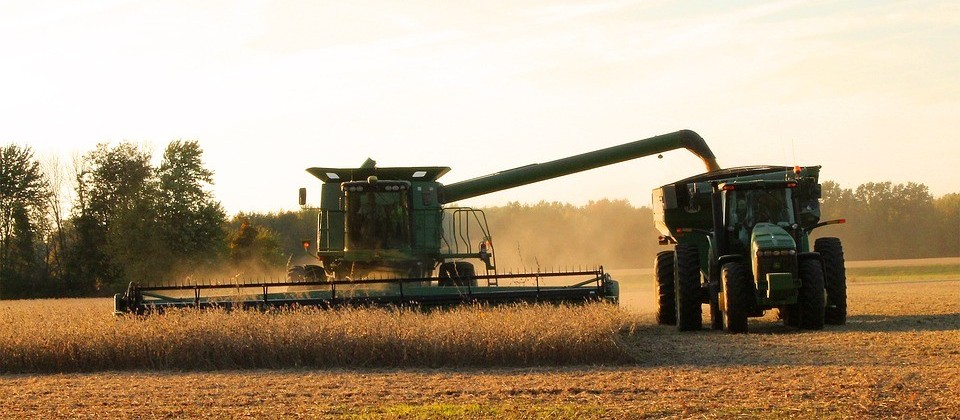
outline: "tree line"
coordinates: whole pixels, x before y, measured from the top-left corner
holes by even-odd
[[[0,298],[107,295],[124,289],[130,281],[150,282],[193,275],[208,270],[248,270],[253,266],[274,267],[283,264],[277,238],[271,233],[245,221],[242,215],[230,219],[212,193],[212,172],[203,166],[202,150],[197,141],[178,140],[168,143],[159,166],[153,167],[151,153],[138,145],[126,141],[114,146],[104,143],[64,165],[55,157],[42,164],[29,146],[8,145],[0,149]]]
[[[135,143],[101,144],[66,165],[53,158],[41,163],[29,146],[10,145],[0,148],[0,298],[107,295],[124,289],[129,282],[200,281],[206,277],[280,277],[287,262],[304,263],[311,261],[301,244],[315,239],[317,215],[315,210],[239,214],[229,217],[212,193],[212,172],[203,165],[203,152],[197,141],[176,140],[166,145],[159,166],[153,167],[151,153]],[[514,203],[484,209],[492,232],[498,267],[507,270],[547,269],[602,264],[609,268],[650,267],[656,252],[666,249],[658,244],[650,207],[633,207],[628,201],[603,199],[580,206],[556,202]],[[846,218],[848,223],[820,228],[815,234],[842,238],[847,259],[879,259],[960,256],[960,192],[934,198],[924,184],[866,183],[850,190],[828,180],[823,183],[823,219]]]

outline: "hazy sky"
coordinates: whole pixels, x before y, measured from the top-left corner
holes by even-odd
[[[454,168],[442,181],[451,182],[687,128],[705,137],[723,166],[756,164],[823,165],[823,176],[851,188],[868,181],[923,182],[937,195],[960,191],[960,1],[933,1],[501,1],[30,1],[0,1],[0,143],[28,144],[42,154],[69,155],[89,151],[99,142],[128,140],[150,144],[156,158],[170,139],[199,139],[207,166],[215,171],[215,193],[229,211],[296,209],[296,188],[319,185],[304,169],[311,166],[354,167],[370,156],[382,166],[439,165]],[[460,204],[485,205],[546,200],[580,204],[604,197],[629,199],[634,205],[649,205],[651,188],[704,171],[700,162],[683,150],[479,197]]]

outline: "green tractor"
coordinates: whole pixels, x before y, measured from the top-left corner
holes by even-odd
[[[838,238],[826,237],[809,243],[812,230],[831,224],[844,223],[844,219],[820,221],[821,186],[818,181],[820,167],[753,166],[725,169],[702,174],[662,186],[653,191],[654,217],[662,245],[673,244],[675,250],[659,252],[655,260],[655,291],[657,302],[657,322],[663,325],[676,325],[680,331],[699,331],[703,326],[702,305],[709,304],[712,328],[734,333],[745,333],[748,329],[748,317],[762,317],[765,311],[776,308],[781,318],[788,325],[810,330],[822,329],[825,324],[841,325],[846,321],[846,281],[842,244]]]

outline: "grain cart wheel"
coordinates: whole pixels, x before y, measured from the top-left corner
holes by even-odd
[[[677,321],[676,316],[676,292],[674,284],[674,251],[664,251],[657,254],[654,262],[655,284],[655,293],[657,301],[657,305],[656,320],[659,325],[676,325]]]
[[[746,333],[748,329],[748,315],[755,300],[753,288],[747,275],[745,266],[739,262],[731,262],[723,265],[721,273],[722,282],[723,316],[723,324],[724,330],[730,333]]]
[[[799,273],[801,280],[797,304],[799,319],[798,325],[801,329],[816,330],[822,329],[824,325],[824,313],[825,301],[823,268],[821,262],[816,259],[804,259],[799,262]],[[791,307],[790,315],[791,319],[795,313]]]
[[[702,329],[701,288],[700,263],[698,250],[695,244],[678,244],[676,247],[674,273],[675,271],[676,317],[678,331],[692,331]]]
[[[815,251],[821,254],[824,266],[824,281],[826,294],[825,323],[832,325],[845,325],[847,315],[845,261],[841,242],[839,238],[832,237],[818,238],[815,243]]]
[[[304,266],[290,266],[287,271],[287,282],[301,282],[305,280],[306,276],[305,270]]]

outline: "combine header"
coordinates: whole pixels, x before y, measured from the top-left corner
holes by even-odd
[[[379,168],[370,158],[358,168],[310,168],[306,171],[322,181],[316,239],[316,264],[289,266],[286,282],[234,282],[230,284],[158,286],[131,284],[126,293],[115,295],[116,313],[135,312],[173,307],[313,305],[317,306],[402,304],[443,305],[470,302],[502,303],[511,302],[576,302],[601,299],[616,302],[619,296],[618,284],[602,268],[547,272],[507,273],[498,271],[494,244],[483,210],[444,205],[490,193],[685,147],[703,160],[708,171],[719,169],[713,154],[699,134],[684,130],[539,164],[528,165],[445,186],[437,180],[451,169],[447,167],[401,167]],[[306,189],[300,188],[300,205],[306,206]],[[478,273],[472,259],[478,263],[483,273]]]

